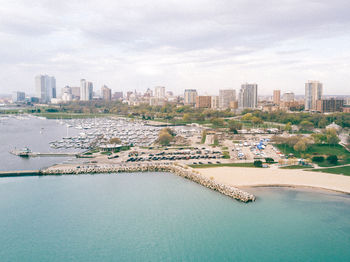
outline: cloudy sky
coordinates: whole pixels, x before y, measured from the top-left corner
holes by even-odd
[[[122,0],[0,0],[0,93],[9,93],[16,90],[34,92],[34,76],[38,74],[47,74],[56,76],[58,88],[68,85],[77,86],[81,77],[93,81],[95,89],[99,89],[104,83],[115,91],[137,90],[143,91],[150,87],[162,85],[177,93],[182,93],[184,88],[196,88],[200,94],[216,94],[220,88],[239,88],[242,82],[254,82],[259,84],[259,94],[270,94],[273,89],[290,90],[302,95],[306,80],[319,80],[324,83],[325,94],[350,94],[350,0],[150,0],[146,1]]]

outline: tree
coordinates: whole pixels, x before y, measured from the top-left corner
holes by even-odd
[[[225,122],[224,119],[220,118],[214,118],[210,120],[212,121],[211,122],[213,126],[214,127],[220,127],[224,126]]]
[[[301,122],[300,123],[300,128],[305,131],[311,131],[313,127],[314,126],[312,122],[305,120]]]
[[[190,121],[190,115],[187,113],[186,112],[183,116],[183,121],[188,122]]]
[[[329,155],[327,158],[327,160],[330,164],[335,165],[336,165],[338,161],[338,157],[335,155]]]
[[[241,130],[243,125],[241,125],[243,124],[239,122],[234,120],[232,120],[228,121],[228,123],[229,131],[234,133],[237,134],[239,129],[240,130]]]
[[[173,138],[169,133],[165,132],[161,132],[159,135],[158,141],[161,145],[166,146],[170,144],[170,143],[173,139]]]
[[[254,161],[254,166],[257,167],[262,167],[263,163],[261,162],[263,161],[257,160]]]
[[[289,122],[285,125],[284,130],[288,132],[292,131],[292,124],[293,123]]]
[[[313,158],[312,156],[312,161],[314,162],[318,162],[321,163],[319,162],[324,162],[324,157],[322,156],[314,156]]]
[[[302,152],[306,151],[307,147],[306,143],[302,140],[299,140],[294,146],[293,148],[295,151]]]
[[[328,144],[332,144],[334,145],[339,143],[340,139],[338,137],[337,133],[335,129],[327,129],[326,132],[326,136],[327,142]]]
[[[261,118],[257,117],[256,118],[255,116],[251,118],[251,122],[255,125],[264,123],[263,122],[263,120]]]
[[[272,158],[267,157],[266,159],[265,157],[265,162],[268,163],[274,163],[274,159]]]
[[[247,113],[241,118],[243,122],[244,121],[250,121],[251,120],[253,116],[252,113]]]
[[[313,141],[317,144],[321,144],[326,142],[327,140],[327,136],[324,134],[318,134],[314,133],[310,136],[315,140]]]

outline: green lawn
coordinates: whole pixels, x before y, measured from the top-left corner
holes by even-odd
[[[55,113],[50,113],[46,112],[44,113],[34,113],[34,115],[44,117],[48,119],[74,119],[89,118],[102,117],[115,116],[117,115],[109,114],[93,114],[75,113],[63,113],[59,112]]]
[[[288,166],[280,167],[280,169],[309,169],[314,167],[311,166],[307,166],[295,165],[292,165]]]
[[[323,169],[314,169],[311,171],[320,172],[335,174],[338,174],[350,176],[350,166],[346,166],[344,167],[329,168]]]
[[[193,165],[189,165],[190,167],[195,168],[203,168],[220,167],[250,167],[255,168],[254,164],[252,163],[223,163],[219,164],[209,164]]]
[[[305,152],[298,152],[288,145],[284,144],[276,144],[275,146],[282,152],[286,155],[290,154],[294,154],[295,157],[299,158],[304,157],[307,155],[312,158],[313,155],[337,155],[337,156],[339,160],[337,165],[350,164],[350,152],[347,151],[343,146],[339,145],[318,144],[314,144],[309,147]],[[333,166],[335,166],[330,164],[325,160],[324,162],[318,163],[317,162],[318,165],[324,167]]]

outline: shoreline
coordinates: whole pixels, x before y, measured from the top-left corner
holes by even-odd
[[[319,172],[299,170],[273,169],[258,169],[235,167],[220,167],[216,168],[211,168],[198,170],[201,174],[207,177],[213,177],[216,181],[230,185],[234,185],[240,188],[251,187],[294,187],[319,189],[341,193],[350,195],[350,176],[331,174]]]

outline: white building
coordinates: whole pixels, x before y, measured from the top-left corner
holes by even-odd
[[[186,105],[190,105],[194,106],[196,102],[197,92],[195,89],[186,89],[184,92],[184,104]]]
[[[80,100],[83,101],[88,101],[92,100],[93,96],[93,86],[92,82],[87,82],[85,79],[81,79],[80,94]]]
[[[238,105],[240,109],[251,108],[255,108],[257,107],[258,99],[258,92],[257,94],[258,85],[256,84],[251,84],[245,83],[247,84],[242,84],[241,87],[239,94],[239,96]]]
[[[155,87],[154,97],[160,99],[164,99],[165,97],[165,87],[161,86],[156,86],[158,87]]]
[[[225,90],[219,90],[219,108],[221,109],[225,109],[230,108],[230,103],[236,101],[236,90],[232,89],[229,89]]]
[[[316,105],[317,100],[321,100],[323,91],[323,84],[318,81],[308,81],[305,85],[305,110],[307,110],[311,111],[316,110]]]
[[[219,107],[219,96],[212,96],[211,99],[211,108],[214,109],[218,109]]]
[[[35,77],[35,81],[36,95],[42,103],[49,103],[52,98],[56,98],[56,81],[55,77],[46,75],[39,75]]]

